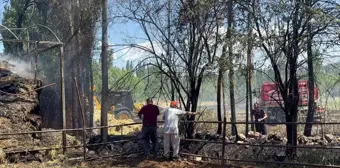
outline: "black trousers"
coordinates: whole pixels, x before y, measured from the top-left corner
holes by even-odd
[[[157,127],[153,126],[143,126],[142,129],[142,137],[144,141],[144,155],[146,158],[149,154],[150,147],[149,142],[150,144],[150,139],[151,139],[153,146],[152,145],[152,150],[154,157],[157,157],[157,147],[158,143],[157,138]]]
[[[256,132],[258,132],[262,134],[262,135],[266,135],[267,133],[265,126],[265,121],[263,120],[264,121],[260,121],[256,120],[255,126]]]

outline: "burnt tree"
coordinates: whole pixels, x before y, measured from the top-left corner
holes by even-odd
[[[118,14],[122,18],[129,19],[140,25],[148,42],[147,46],[135,44],[129,44],[129,46],[145,51],[151,55],[143,61],[149,65],[157,68],[158,72],[164,75],[171,82],[178,97],[185,110],[196,112],[197,109],[201,86],[207,72],[212,71],[215,65],[218,45],[220,42],[220,28],[218,23],[220,13],[223,13],[225,9],[225,4],[217,1],[207,1],[205,4],[200,1],[175,1],[170,4],[153,0],[143,1],[139,4],[133,3],[126,3],[122,2],[119,7],[124,9],[123,12]],[[193,133],[193,124],[188,124],[186,136],[191,137]],[[171,13],[171,23],[169,28],[168,16],[163,13]],[[187,120],[195,120],[194,116],[189,116]],[[169,49],[172,53],[170,58],[167,53]],[[172,38],[168,38],[169,30]]]

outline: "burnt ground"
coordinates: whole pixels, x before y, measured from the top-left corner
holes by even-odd
[[[28,168],[59,168],[63,167],[74,168],[97,168],[118,167],[126,167],[130,168],[134,167],[143,168],[196,168],[214,168],[221,167],[221,165],[214,164],[210,163],[201,162],[183,161],[185,160],[179,161],[168,161],[163,159],[151,160],[143,160],[139,158],[130,158],[126,159],[121,159],[123,160],[115,159],[108,159],[89,161],[79,161],[59,162],[53,161],[43,163],[37,162],[24,163],[12,164],[0,165],[0,168]],[[234,166],[228,165],[229,168],[244,168],[246,167]]]

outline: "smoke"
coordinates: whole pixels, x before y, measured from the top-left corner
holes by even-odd
[[[34,72],[33,74],[31,63],[28,63],[24,61],[17,58],[14,58],[10,56],[6,55],[0,55],[0,65],[2,64],[6,64],[7,61],[8,65],[3,68],[9,69],[11,72],[15,73],[20,76],[26,78],[34,78]]]

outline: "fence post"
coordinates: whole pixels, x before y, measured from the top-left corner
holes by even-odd
[[[224,168],[225,166],[225,160],[226,162],[225,157],[225,150],[226,136],[226,116],[224,116],[223,123],[223,129],[222,136],[223,140],[222,145],[222,167]]]
[[[120,126],[121,136],[121,142],[123,139],[123,126]],[[124,150],[123,145],[121,145],[122,150],[121,151],[121,158],[123,158],[123,152],[124,154],[123,150],[123,148]]]
[[[77,93],[78,97],[78,100],[82,115],[83,127],[83,152],[84,162],[86,159],[86,131],[85,126],[86,128],[85,124],[86,126],[85,121],[85,117],[82,104],[81,105],[81,100],[79,90],[77,80],[75,76],[74,79],[74,80]]]

